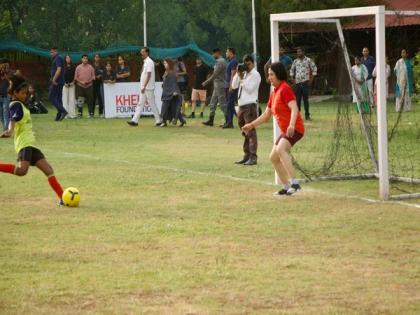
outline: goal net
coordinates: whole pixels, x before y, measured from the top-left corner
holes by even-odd
[[[404,69],[398,69],[398,65],[408,68],[413,54],[408,51],[408,58],[401,61],[401,50],[406,48],[410,43],[409,34],[402,28],[404,16],[419,14],[420,12],[387,12],[383,6],[373,7],[287,13],[271,15],[272,56],[279,56],[279,46],[283,47],[285,51],[295,58],[296,47],[304,47],[306,56],[313,60],[317,67],[317,73],[311,85],[311,96],[309,102],[309,110],[313,121],[307,121],[305,138],[293,151],[293,157],[296,168],[307,181],[357,179],[370,179],[379,183],[379,199],[386,200],[392,198],[413,198],[416,202],[420,200],[420,111],[414,100],[413,87],[407,88],[413,81],[401,79]],[[374,56],[376,65],[375,70],[367,63],[363,66],[362,51],[366,47],[369,51],[369,56]],[[354,25],[359,23],[362,16],[364,24],[370,21],[374,28],[369,31],[355,31]],[[393,27],[385,29],[385,17],[388,13],[393,19]],[[393,47],[386,47],[385,34],[387,39],[394,38]],[[302,117],[305,117],[304,103],[302,99],[301,106]],[[396,81],[401,91],[394,93]],[[273,135],[276,139],[279,132],[276,127]]]

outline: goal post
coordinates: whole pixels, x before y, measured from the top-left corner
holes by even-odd
[[[312,11],[275,14],[270,14],[271,44],[271,54],[273,62],[279,61],[279,22],[331,22],[325,19],[335,19],[347,17],[366,16],[375,16],[375,36],[377,68],[377,113],[378,135],[378,167],[379,189],[379,199],[386,200],[390,199],[389,185],[388,162],[387,114],[386,84],[385,61],[385,16],[386,12],[384,6],[372,6],[366,7],[339,9]],[[273,120],[273,136],[275,141],[279,135],[278,127]],[[276,183],[278,183],[278,179],[276,175]]]

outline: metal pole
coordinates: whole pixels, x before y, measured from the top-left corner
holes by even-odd
[[[382,200],[389,200],[389,187],[388,164],[387,120],[387,110],[386,87],[385,60],[385,6],[378,6],[376,9],[375,19],[376,29],[375,35],[376,39],[377,74],[378,100],[377,112],[378,128],[378,155],[379,177],[379,198]]]
[[[144,45],[146,48],[147,44],[147,31],[146,14],[146,0],[143,0],[143,23],[144,39]]]
[[[279,61],[279,25],[278,21],[274,21],[271,17],[270,26],[271,24],[271,59],[273,63]],[[280,135],[280,131],[275,119],[273,117],[273,140],[274,144],[275,142]],[[280,178],[277,175],[275,171],[275,183],[277,184],[281,184]],[[272,92],[273,88],[271,85],[270,92],[271,90]]]
[[[255,0],[252,0],[252,18],[253,36],[253,55],[256,62],[257,55],[257,51],[256,34],[256,22],[255,5]]]

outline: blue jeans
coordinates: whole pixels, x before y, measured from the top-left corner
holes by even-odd
[[[49,92],[48,96],[50,101],[53,105],[57,109],[58,113],[65,113],[66,111],[64,107],[63,108],[62,96],[63,90],[63,86],[62,84],[54,85],[51,84],[49,88]]]
[[[308,101],[309,95],[309,81],[304,81],[306,82],[297,83],[295,87],[296,101],[300,112],[301,110],[301,103],[303,97],[303,99],[305,112],[305,119],[310,119],[309,104],[309,99]]]
[[[238,89],[231,90],[230,93],[228,88],[226,88],[227,109],[226,118],[226,124],[228,125],[233,124],[233,116],[236,115],[235,108],[235,104],[237,100],[238,96]]]
[[[0,96],[0,120],[3,126],[3,130],[7,130],[8,129],[9,119],[9,110],[10,98],[7,96]]]

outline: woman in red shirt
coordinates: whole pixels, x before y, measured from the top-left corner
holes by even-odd
[[[282,189],[272,195],[290,195],[302,189],[295,177],[295,173],[292,161],[289,153],[292,146],[302,138],[305,131],[303,121],[298,108],[293,90],[286,82],[287,73],[283,63],[277,62],[271,65],[268,72],[270,82],[273,86],[274,90],[271,94],[266,110],[262,115],[252,122],[242,127],[242,131],[247,133],[260,125],[269,121],[272,115],[276,120],[281,133],[274,146],[270,155],[271,161],[283,185]]]

